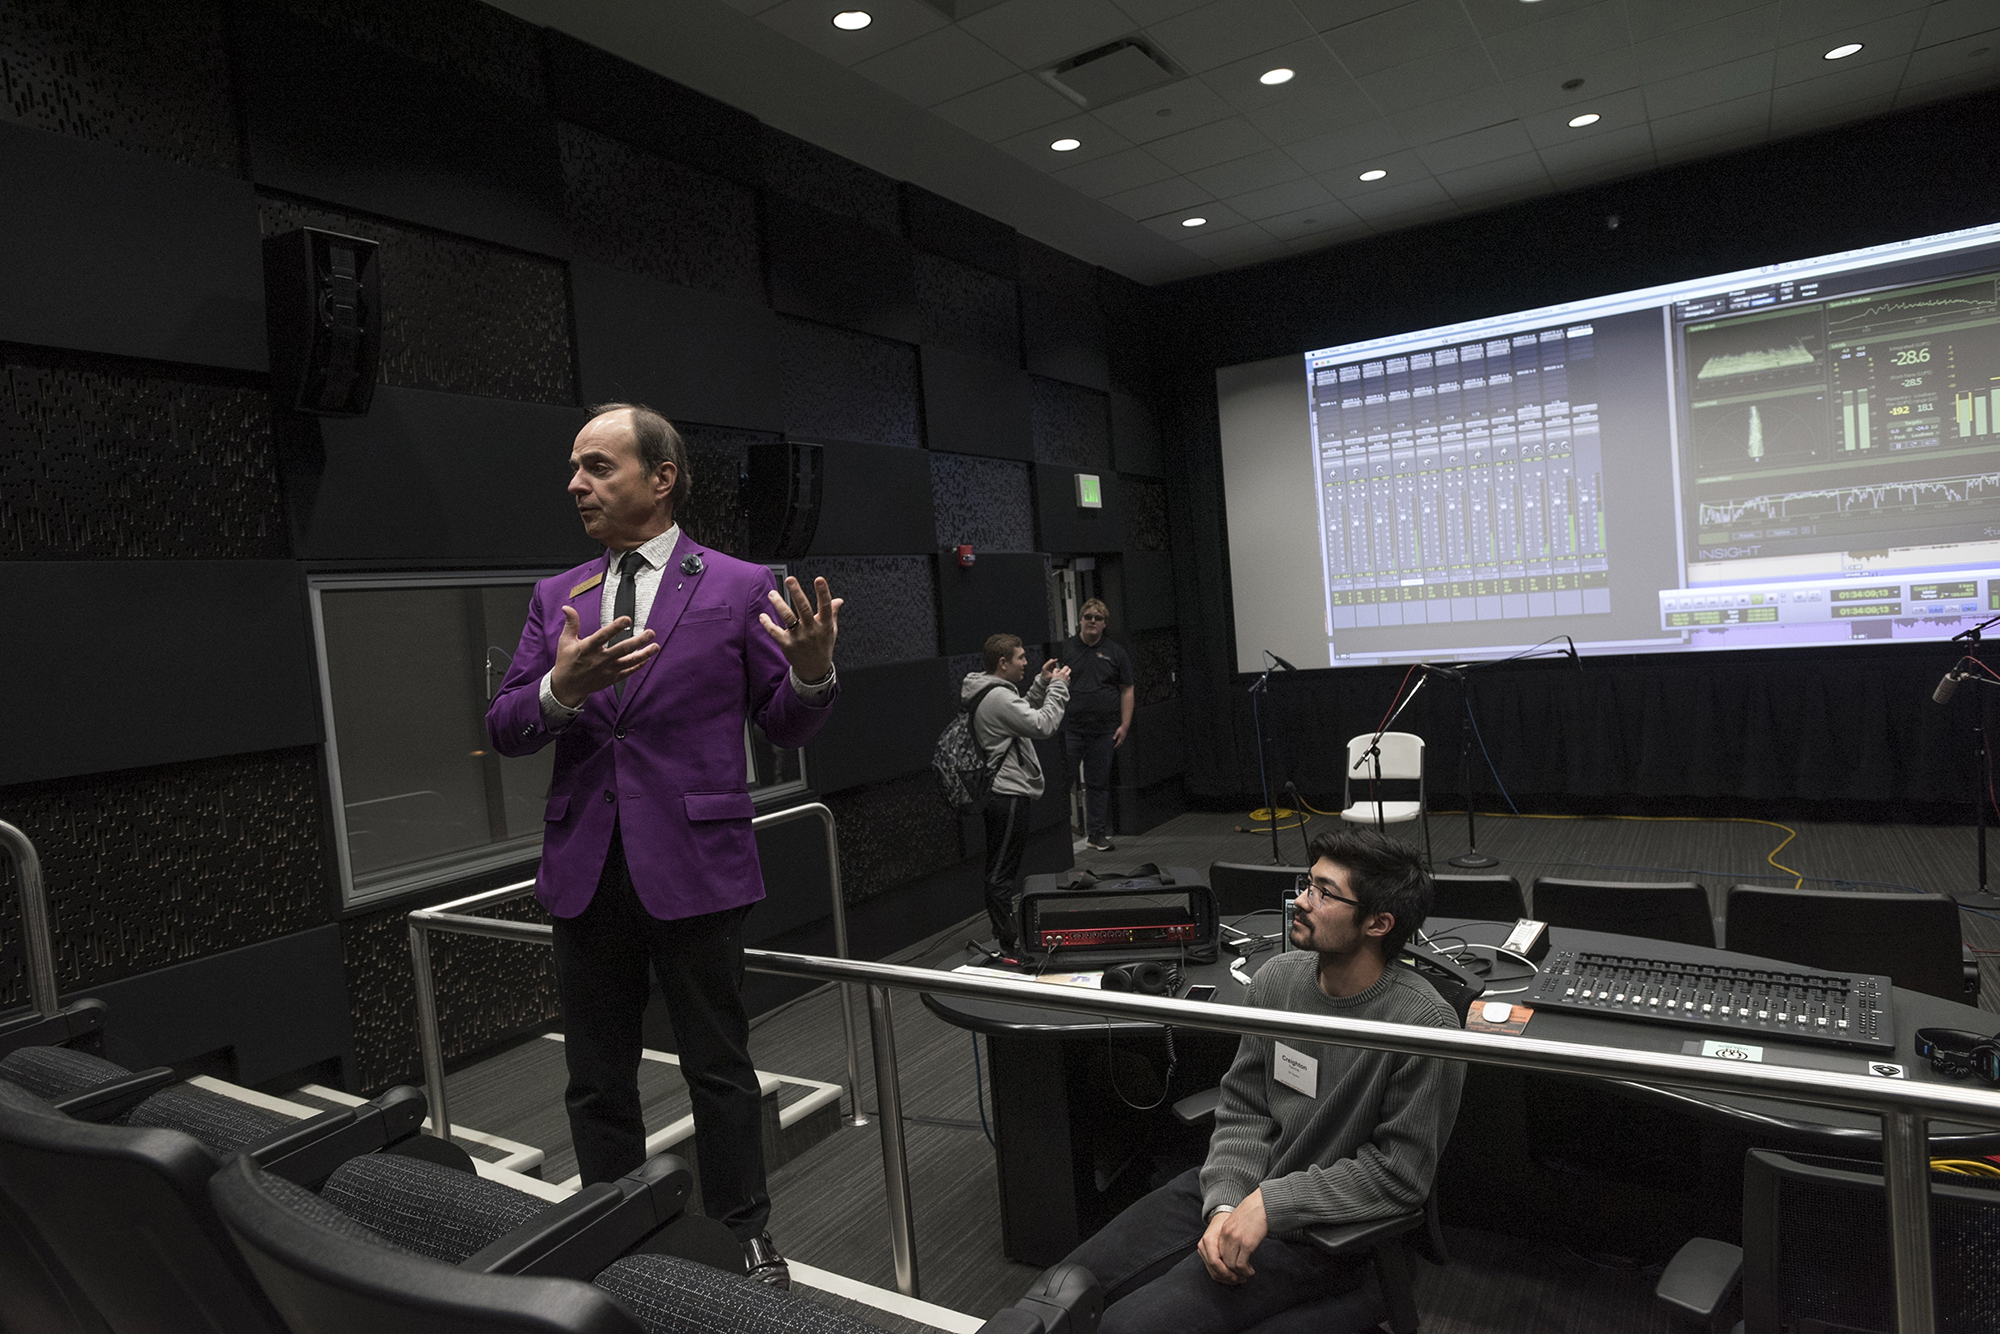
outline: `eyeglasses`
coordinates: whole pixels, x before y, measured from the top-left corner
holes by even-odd
[[[1295,878],[1295,899],[1309,903],[1316,897],[1320,900],[1342,902],[1360,908],[1359,900],[1338,893],[1336,890],[1312,879],[1311,875],[1301,874]]]
[[[1080,619],[1087,622],[1093,621],[1100,622],[1106,621],[1107,617],[1096,614],[1085,614]]]

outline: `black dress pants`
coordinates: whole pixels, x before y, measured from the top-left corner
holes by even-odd
[[[1025,796],[993,794],[983,809],[985,836],[985,903],[996,938],[1007,949],[1016,945],[1016,888],[1029,831],[1031,798]]]
[[[1116,746],[1115,731],[1087,732],[1065,727],[1062,734],[1065,752],[1065,771],[1070,781],[1074,781],[1078,767],[1082,767],[1085,792],[1086,835],[1093,840],[1108,837],[1109,780]]]
[[[554,953],[565,1024],[569,1080],[565,1099],[582,1185],[615,1179],[643,1162],[645,1133],[638,1086],[642,1016],[649,998],[649,970],[666,1000],[685,1080],[692,1095],[695,1151],[705,1212],[746,1242],[766,1230],[770,1209],[762,1147],[762,1106],[758,1079],[747,1049],[748,1023],[741,996],[743,974],[742,927],[748,906],[671,921],[651,917],[635,895],[619,831],[615,829],[595,897],[580,916],[554,919]]]

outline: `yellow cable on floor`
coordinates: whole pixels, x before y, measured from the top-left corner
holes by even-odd
[[[1271,825],[1276,821],[1299,817],[1297,824],[1276,824],[1275,828],[1280,831],[1301,828],[1305,823],[1309,823],[1311,817],[1289,808],[1257,808],[1249,813],[1247,817],[1250,821]]]
[[[1802,888],[1803,874],[1776,861],[1775,856],[1797,837],[1797,831],[1778,822],[1746,817],[1656,817],[1620,815],[1530,814],[1511,812],[1476,812],[1480,818],[1565,819],[1597,819],[1653,822],[1742,823],[1761,825],[1783,830],[1788,836],[1767,854],[1767,862],[1783,873],[1795,875],[1795,889]]]
[[[1930,1165],[1933,1170],[1962,1175],[2000,1177],[2000,1167],[1990,1162],[1976,1160],[1935,1158],[1930,1160]]]

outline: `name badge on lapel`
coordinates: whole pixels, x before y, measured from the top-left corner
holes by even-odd
[[[573,598],[601,584],[605,576],[603,570],[573,587],[569,592],[569,596]]]
[[[1318,1060],[1277,1041],[1274,1045],[1274,1075],[1278,1082],[1310,1098],[1316,1098]]]

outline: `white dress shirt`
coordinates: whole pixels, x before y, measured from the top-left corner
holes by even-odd
[[[680,538],[680,529],[676,523],[636,549],[643,559],[634,575],[634,635],[645,628],[667,564]],[[583,703],[573,709],[559,702],[552,691],[553,668],[542,679],[539,692],[541,715],[549,730],[561,730],[582,711]],[[608,562],[607,571],[600,588],[604,613],[600,618],[600,626],[613,620],[622,575],[619,566],[624,552],[613,552]],[[831,692],[837,679],[832,669],[823,682],[803,683],[794,670],[790,674],[791,685],[804,703],[819,707]],[[752,633],[765,633],[759,624]]]

